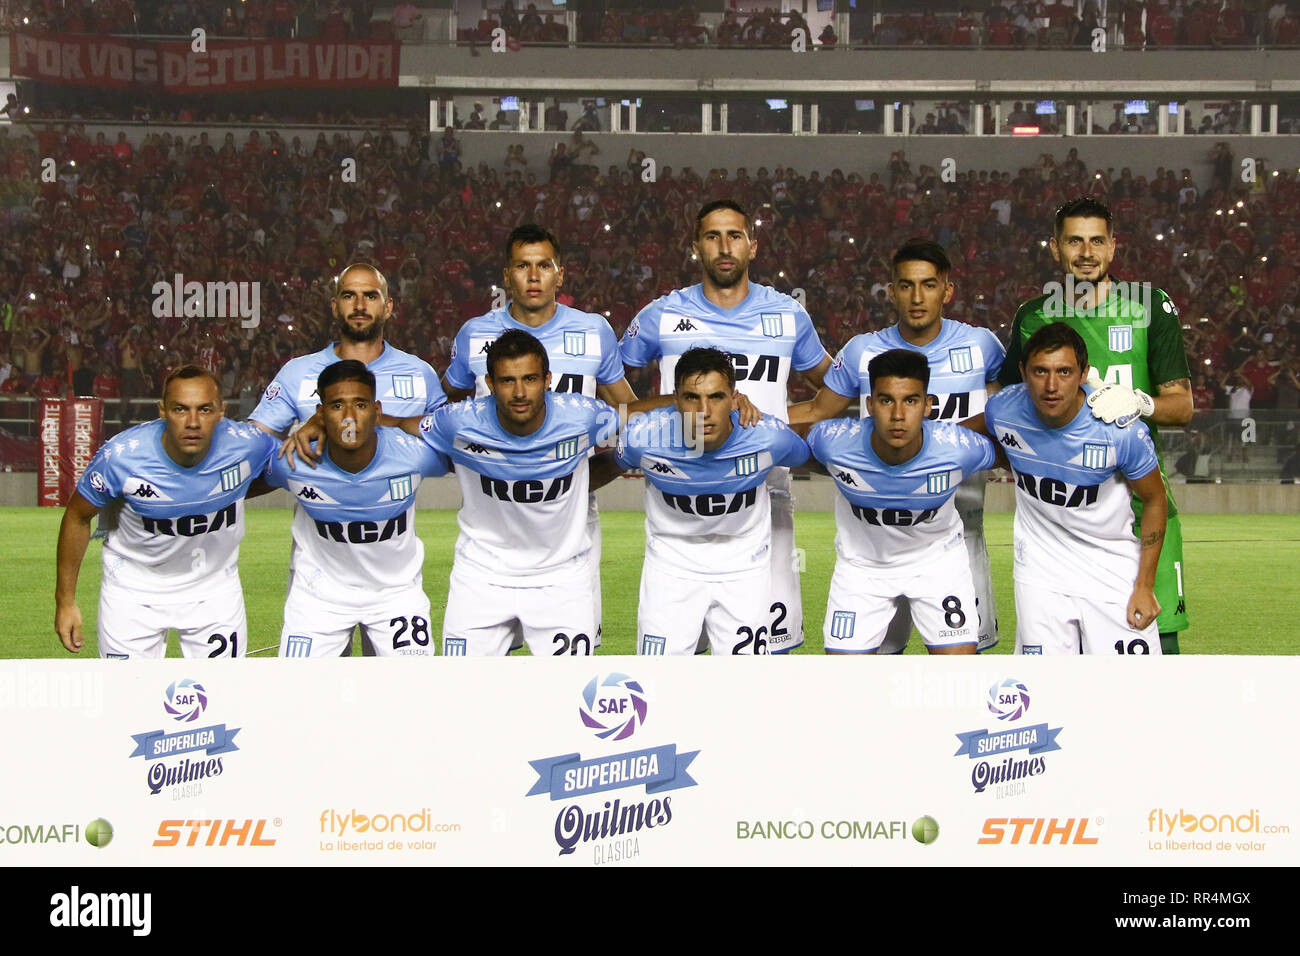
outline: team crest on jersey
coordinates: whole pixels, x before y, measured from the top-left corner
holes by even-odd
[[[136,477],[128,477],[123,485],[123,497],[140,500],[161,501],[172,501],[170,497],[156,488],[148,482]]]
[[[756,454],[750,454],[739,457],[735,459],[735,475],[740,476],[753,474],[757,472],[759,467],[759,456]]]
[[[942,494],[948,491],[950,483],[950,477],[948,472],[936,472],[927,474],[927,494]]]
[[[412,476],[408,474],[398,477],[389,478],[389,495],[391,500],[395,501],[404,499],[408,497],[412,494],[413,487]]]
[[[579,439],[575,436],[574,438],[566,439],[557,443],[554,450],[554,456],[557,461],[567,460],[577,455],[579,448]]]
[[[1111,352],[1123,352],[1131,350],[1133,346],[1132,331],[1132,325],[1108,326],[1108,345]]]
[[[392,390],[395,397],[401,399],[411,399],[415,397],[415,390],[414,379],[412,375],[392,375]]]
[[[586,333],[582,331],[565,331],[563,339],[563,349],[565,354],[575,356],[581,356],[586,354]]]
[[[1103,469],[1107,467],[1109,446],[1104,444],[1084,443],[1082,458],[1082,467],[1089,469]]]
[[[244,469],[248,467],[246,462],[240,462],[225,468],[220,471],[220,490],[223,492],[229,492],[237,489],[241,483]]]
[[[831,629],[830,627],[831,637],[839,639],[851,639],[854,635],[856,619],[856,612],[848,611],[836,611],[832,613]]]
[[[950,370],[955,373],[969,372],[973,370],[974,364],[971,349],[968,345],[967,347],[954,348],[948,349]]]
[[[784,333],[784,318],[782,313],[761,313],[760,318],[763,335],[769,337],[781,337]]]
[[[108,494],[108,487],[103,477],[97,472],[91,472],[89,476],[89,483],[93,489],[102,494]]]

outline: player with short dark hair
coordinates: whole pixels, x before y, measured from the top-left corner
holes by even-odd
[[[772,621],[767,612],[773,601],[770,563],[771,525],[769,497],[763,486],[772,467],[797,467],[809,457],[806,444],[779,419],[764,415],[754,426],[742,429],[736,409],[734,372],[730,356],[715,348],[695,347],[682,354],[674,367],[674,405],[631,419],[619,443],[618,462],[624,468],[641,468],[646,476],[646,546],[638,608],[638,654],[692,654],[703,631],[714,654],[766,654]]]
[[[926,357],[910,347],[882,351],[868,362],[869,391],[864,419],[829,419],[812,425],[808,440],[813,455],[836,482],[836,564],[831,583],[824,626],[826,653],[877,653],[899,605],[906,604],[931,654],[975,654],[979,630],[975,610],[975,589],[962,529],[953,501],[960,481],[995,464],[996,450],[990,441],[950,422],[931,421],[930,370]]]
[[[376,377],[362,362],[347,359],[327,366],[317,378],[318,413],[322,416],[326,439],[318,467],[294,471],[283,457],[272,459],[264,478],[270,486],[287,488],[301,507],[295,510],[292,531],[294,544],[279,654],[283,657],[337,657],[357,626],[369,639],[378,656],[426,656],[436,652],[430,637],[430,602],[421,585],[424,547],[415,530],[415,496],[423,477],[446,474],[447,460],[417,439],[397,429],[376,427],[382,407],[375,397]]]
[[[1020,373],[1024,383],[1005,388],[990,400],[983,417],[970,424],[998,442],[1015,474],[1014,573],[1017,616],[1017,654],[1162,654],[1157,627],[1160,606],[1154,589],[1166,520],[1166,489],[1151,435],[1140,421],[1123,428],[1094,417],[1086,403],[1094,389],[1087,381],[1089,348],[1068,322],[1042,324],[1024,344]],[[1134,497],[1141,501],[1140,536],[1134,535]]]
[[[675,365],[681,355],[694,346],[714,346],[730,354],[735,364],[737,386],[761,412],[786,421],[790,370],[798,370],[817,388],[832,363],[820,342],[807,311],[797,300],[768,286],[749,282],[749,265],[758,248],[750,218],[741,205],[725,198],[704,205],[697,216],[692,248],[701,268],[701,283],[659,298],[642,308],[621,339],[622,359],[627,366],[642,367],[658,361],[662,395],[671,392]],[[803,643],[803,614],[793,535],[793,509],[787,468],[773,467],[766,482],[771,499],[773,599],[769,609],[769,649],[774,653],[786,653]]]
[[[1083,198],[1064,203],[1057,211],[1048,248],[1065,275],[1041,295],[1022,304],[1016,312],[1000,380],[1004,386],[1021,381],[1020,367],[1026,341],[1041,328],[1062,321],[1081,335],[1091,357],[1094,388],[1089,392],[1088,403],[1093,415],[1124,427],[1142,419],[1159,454],[1158,426],[1186,426],[1194,412],[1189,369],[1178,310],[1166,292],[1145,283],[1117,281],[1109,273],[1117,248],[1111,211],[1097,199]],[[1156,594],[1162,607],[1159,629],[1164,653],[1178,653],[1178,632],[1187,627],[1181,528],[1176,504],[1166,483],[1168,520],[1156,578]]]
[[[942,312],[955,290],[950,278],[951,263],[942,246],[925,238],[912,238],[893,253],[889,294],[897,315],[896,325],[876,333],[861,333],[848,342],[836,358],[814,400],[790,407],[790,421],[796,426],[841,415],[857,397],[862,418],[867,417],[871,390],[868,366],[876,357],[891,349],[912,349],[926,358],[933,377],[929,418],[939,421],[957,422],[982,413],[987,397],[999,389],[996,379],[1004,359],[1004,349],[992,331],[942,317]],[[970,473],[957,490],[954,503],[960,518],[977,594],[979,651],[991,649],[998,641],[996,606],[983,522],[986,475]],[[901,605],[880,648],[883,653],[899,653],[906,646],[913,626],[907,608]]]
[[[443,632],[443,654],[454,656],[506,655],[517,628],[533,654],[592,654],[597,615],[591,591],[591,539],[586,521],[588,487],[612,478],[617,471],[598,472],[597,464],[587,466],[588,451],[618,427],[614,410],[597,399],[551,392],[546,349],[525,331],[513,329],[500,333],[489,351],[487,380],[493,396],[454,403],[414,423],[404,418],[402,426],[455,463],[463,499]]]
[[[109,532],[102,551],[103,568],[97,631],[101,658],[163,657],[169,628],[178,629],[182,654],[188,657],[243,657],[247,649],[247,624],[237,562],[244,531],[244,496],[275,452],[275,441],[254,427],[225,419],[219,384],[208,369],[186,365],[169,374],[165,382],[157,420],[128,428],[102,446],[88,465],[66,507],[59,532],[55,630],[66,649],[76,654],[84,645],[81,613],[76,602],[76,584],[96,512],[116,502],[122,504],[115,528]]]

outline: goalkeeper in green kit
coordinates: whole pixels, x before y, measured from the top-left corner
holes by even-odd
[[[1186,426],[1194,412],[1189,370],[1178,311],[1166,293],[1147,284],[1112,280],[1108,272],[1116,247],[1110,209],[1093,198],[1079,198],[1058,208],[1049,249],[1066,274],[1061,282],[1049,284],[1044,295],[1025,302],[1017,310],[999,380],[1004,387],[1021,381],[1022,346],[1044,324],[1064,320],[1085,339],[1091,368],[1087,403],[1094,416],[1126,428],[1140,417],[1149,428],[1159,454],[1158,426]],[[1167,479],[1168,523],[1156,575],[1155,596],[1162,607],[1157,622],[1164,654],[1178,654],[1178,632],[1188,627],[1183,582],[1181,525]],[[1134,500],[1135,524],[1140,518],[1140,501]]]

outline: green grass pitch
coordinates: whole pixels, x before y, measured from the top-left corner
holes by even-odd
[[[1294,620],[1300,608],[1300,515],[1184,515],[1186,585],[1191,626],[1181,639],[1184,653],[1227,654],[1293,654],[1298,650]],[[0,658],[69,657],[53,634],[55,546],[61,509],[0,507]],[[279,640],[289,551],[290,510],[249,509],[248,532],[241,551],[241,573],[245,591],[250,634],[248,647],[259,656],[273,656]],[[642,512],[602,513],[604,621],[603,654],[633,654],[637,595],[644,543]],[[803,585],[806,641],[801,653],[822,653],[822,623],[834,556],[834,518],[830,512],[796,513],[796,536],[805,558]],[[426,546],[424,584],[433,604],[432,632],[439,635],[457,529],[454,511],[419,511],[416,527]],[[988,513],[986,525],[1002,639],[994,653],[1012,652],[1015,621],[1011,576],[1011,513]],[[100,542],[92,540],[82,570],[77,594],[89,635],[94,633],[100,572]],[[919,640],[914,638],[907,653],[924,653]],[[97,651],[92,636],[82,654],[90,657]],[[178,654],[174,635],[168,653]]]

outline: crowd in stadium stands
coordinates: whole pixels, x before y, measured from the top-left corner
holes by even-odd
[[[37,0],[0,1],[0,30],[23,24],[33,29],[72,33],[128,33],[182,35],[201,25],[213,36],[270,37],[301,36],[338,40],[354,37],[420,39],[422,14],[409,0],[392,3],[390,19],[376,19],[373,0]],[[939,11],[919,4],[911,13],[884,13],[873,26],[856,17],[851,43],[884,46],[1090,47],[1103,18],[1097,0],[1037,2],[994,0],[984,4]],[[1109,4],[1107,26],[1118,30],[1124,48],[1282,46],[1300,45],[1300,19],[1293,3],[1262,0],[1117,0]],[[829,24],[815,34],[798,11],[729,9],[706,23],[691,3],[669,9],[630,5],[579,15],[578,40],[585,43],[742,47],[788,47],[800,28],[809,47],[833,48],[842,41]],[[569,34],[562,13],[506,0],[458,32],[460,41],[489,42],[499,27],[513,43],[566,43]]]
[[[753,209],[759,246],[753,277],[784,290],[801,289],[824,343],[833,352],[858,331],[881,329],[894,320],[886,299],[890,254],[905,238],[926,233],[951,251],[956,292],[946,314],[1006,334],[1014,309],[1059,276],[1045,246],[1056,205],[1081,193],[1105,198],[1117,216],[1116,276],[1147,281],[1168,291],[1181,309],[1200,407],[1297,408],[1297,310],[1300,306],[1300,184],[1292,171],[1260,168],[1253,184],[1239,183],[1230,149],[1219,143],[1209,158],[1214,176],[1199,188],[1189,170],[1091,167],[1074,149],[1021,169],[959,171],[954,182],[896,152],[885,174],[799,172],[788,167],[695,170],[661,165],[655,182],[642,182],[642,153],[613,163],[580,135],[555,146],[544,169],[511,146],[500,167],[461,168],[455,131],[432,137],[416,125],[404,133],[360,131],[289,142],[254,131],[218,139],[151,134],[137,150],[122,136],[88,138],[75,124],[0,131],[0,392],[151,398],[167,372],[189,361],[211,367],[244,414],[287,357],[317,349],[330,338],[329,277],[348,261],[373,261],[387,274],[397,305],[389,339],[444,370],[454,335],[464,320],[487,310],[502,267],[502,242],[515,224],[534,220],[555,231],[566,246],[564,299],[580,309],[605,313],[620,334],[638,309],[657,295],[698,280],[688,243],[700,203],[726,195]],[[244,330],[239,320],[158,315],[153,287],[179,274],[187,281],[260,282],[260,325]],[[58,182],[41,182],[40,156],[58,157]],[[340,162],[358,157],[357,182],[339,182]]]

